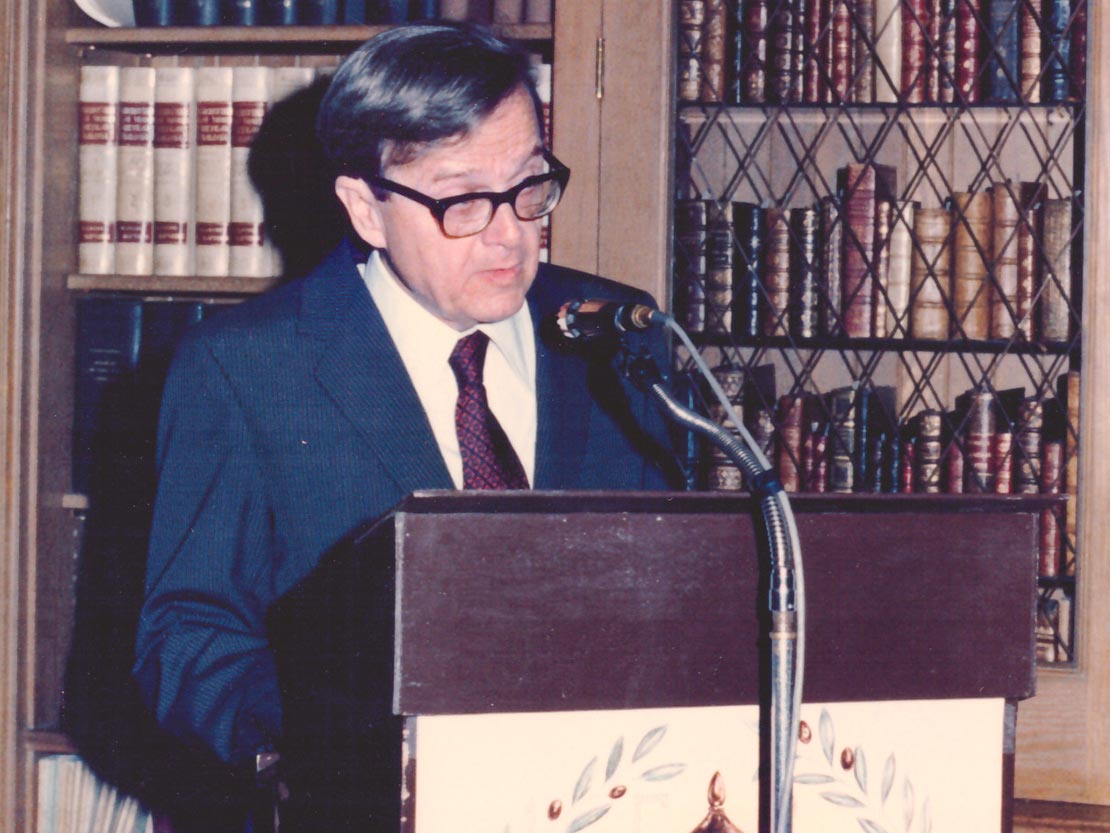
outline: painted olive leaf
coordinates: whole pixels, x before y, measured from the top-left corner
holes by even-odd
[[[672,763],[655,767],[642,773],[641,778],[651,782],[669,780],[682,774],[686,770],[686,765],[681,763]]]
[[[662,740],[668,728],[665,725],[656,727],[649,731],[639,742],[633,755],[632,760],[634,762],[638,761],[651,752]]]
[[[884,827],[869,819],[859,818],[857,820],[862,829],[868,833],[888,833]]]
[[[822,709],[819,719],[819,734],[821,745],[828,763],[832,765],[833,761],[835,742],[835,731],[831,717],[826,709]]]
[[[611,805],[605,805],[593,809],[575,818],[567,827],[566,833],[577,833],[582,830],[598,821],[609,812]]]
[[[896,764],[893,752],[887,759],[884,768],[882,787],[881,794],[881,799],[884,804],[889,796],[894,783],[896,771]]]
[[[610,752],[606,768],[605,777],[605,781],[610,780],[617,770],[620,764],[623,753],[623,737],[618,738]]]
[[[845,793],[833,792],[823,792],[820,797],[833,804],[844,807],[857,808],[864,807],[863,803],[853,796]]]
[[[573,792],[572,803],[576,803],[587,794],[592,784],[594,770],[598,760],[595,756],[586,766],[580,775],[577,781]]]
[[[834,782],[835,779],[831,776],[819,773],[803,773],[795,776],[794,780],[796,784],[811,785],[825,784]]]
[[[903,791],[903,816],[905,828],[908,832],[912,824],[915,810],[914,806],[915,798],[914,789],[912,783],[907,779],[904,784]]]
[[[857,746],[854,751],[854,763],[853,770],[856,781],[861,791],[866,794],[868,790],[867,779],[867,769],[865,755],[864,751],[862,747]]]

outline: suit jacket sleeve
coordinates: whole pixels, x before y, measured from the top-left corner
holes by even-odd
[[[156,501],[146,580],[146,599],[139,624],[135,676],[144,695],[161,723],[179,735],[201,740],[225,760],[237,763],[248,761],[277,736],[282,718],[273,658],[265,640],[264,615],[270,599],[273,541],[270,506],[239,403],[213,355],[201,341],[190,341],[181,348],[167,380],[158,438],[160,485]]]

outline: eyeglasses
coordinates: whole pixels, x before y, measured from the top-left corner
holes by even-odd
[[[509,204],[517,218],[523,221],[537,220],[551,213],[558,204],[569,180],[570,169],[557,160],[551,152],[545,149],[541,155],[550,168],[547,172],[527,177],[511,188],[502,192],[475,192],[437,199],[382,177],[370,175],[363,177],[368,184],[410,199],[428,208],[445,236],[453,238],[465,237],[480,233],[489,225],[497,209],[504,203]]]

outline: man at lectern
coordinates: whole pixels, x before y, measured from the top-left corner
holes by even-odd
[[[525,53],[476,27],[421,24],[392,29],[359,47],[340,67],[319,111],[318,133],[335,173],[335,190],[356,232],[374,251],[366,261],[346,242],[306,277],[214,317],[195,329],[178,351],[166,385],[159,434],[159,480],[134,675],[160,721],[174,733],[209,746],[225,761],[245,764],[280,738],[281,704],[264,622],[267,608],[313,569],[328,550],[418,488],[664,489],[668,461],[661,421],[650,403],[621,379],[611,364],[549,337],[550,318],[568,299],[601,297],[650,304],[645,294],[592,276],[539,263],[542,218],[555,210],[570,174],[542,142],[539,103]],[[666,362],[661,336],[633,335],[663,366]]]

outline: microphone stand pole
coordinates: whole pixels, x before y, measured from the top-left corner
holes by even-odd
[[[770,583],[768,603],[770,615],[770,711],[772,783],[770,793],[770,818],[772,833],[789,833],[791,829],[792,768],[791,761],[795,738],[794,717],[795,654],[797,638],[797,614],[794,595],[795,582],[793,557],[783,504],[787,500],[782,486],[773,472],[763,467],[749,448],[735,435],[716,423],[678,403],[664,385],[654,362],[645,355],[633,358],[625,371],[634,384],[649,394],[667,417],[680,425],[701,435],[719,447],[745,474],[752,493],[758,500],[767,530],[770,556]]]

